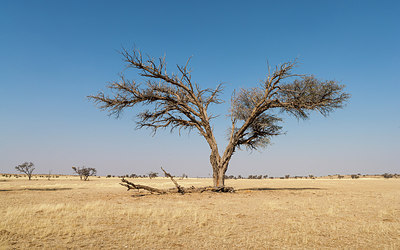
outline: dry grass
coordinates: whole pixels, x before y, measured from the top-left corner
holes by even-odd
[[[172,248],[197,249],[214,249],[307,248],[400,249],[400,179],[314,180],[227,180],[227,185],[237,188],[258,188],[263,190],[244,190],[231,194],[204,193],[194,194],[144,195],[146,192],[128,191],[118,184],[119,179],[93,178],[87,182],[83,182],[74,177],[49,180],[44,179],[28,181],[20,178],[0,179],[0,248],[6,249],[13,248],[21,249],[42,248],[89,248],[94,249],[109,248],[160,249]],[[164,177],[150,180],[146,179],[134,180],[139,183],[161,188],[173,187],[172,182]],[[185,179],[178,182],[184,186],[204,186],[211,185],[211,179]]]

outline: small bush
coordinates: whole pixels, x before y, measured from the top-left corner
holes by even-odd
[[[391,174],[386,173],[382,175],[384,178],[388,179],[389,178],[393,178],[394,176],[395,175]]]
[[[148,175],[148,176],[150,179],[158,177],[158,173],[154,172],[150,172]]]

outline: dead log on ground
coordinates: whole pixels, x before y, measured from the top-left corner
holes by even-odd
[[[170,193],[179,193],[183,194],[188,193],[193,193],[214,192],[235,192],[234,188],[232,187],[203,187],[197,188],[193,186],[189,188],[185,188],[181,186],[173,179],[172,175],[167,172],[162,168],[161,168],[165,175],[170,178],[176,187],[176,190],[175,188],[167,189],[159,189],[143,185],[137,184],[135,184],[123,178],[121,181],[123,182],[119,184],[128,188],[127,192],[128,190],[135,189],[139,190],[141,189],[149,191],[151,193],[165,194]]]
[[[168,193],[164,190],[163,190],[147,186],[143,185],[135,184],[124,179],[124,178],[120,181],[124,182],[119,184],[128,188],[127,192],[128,191],[131,189],[143,189],[148,191],[152,193],[156,193],[163,194]]]

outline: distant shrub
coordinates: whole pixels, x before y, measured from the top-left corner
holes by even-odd
[[[393,178],[394,176],[395,175],[391,174],[386,173],[382,175],[383,177],[388,179],[389,178]]]
[[[158,177],[158,173],[154,172],[150,172],[148,175],[148,176],[150,179]]]
[[[352,174],[351,177],[353,179],[357,179],[361,176],[354,174]]]

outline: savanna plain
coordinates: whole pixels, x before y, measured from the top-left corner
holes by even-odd
[[[254,180],[242,179],[225,181],[227,186],[231,186],[238,190],[234,193],[213,193],[169,194],[159,195],[137,190],[126,191],[118,178],[91,177],[89,181],[80,181],[79,177],[67,176],[49,179],[35,177],[30,181],[26,178],[8,178],[0,177],[0,249],[30,249],[41,248],[64,249],[76,248],[95,249],[115,249],[119,248],[138,249],[277,249],[285,248],[318,249],[346,248],[355,249],[400,249],[400,179],[369,178],[351,179],[268,179]],[[167,178],[158,177],[153,179],[127,179],[135,183],[152,186],[158,188],[173,188],[174,184]],[[189,178],[177,181],[184,187],[212,186],[212,179]]]

